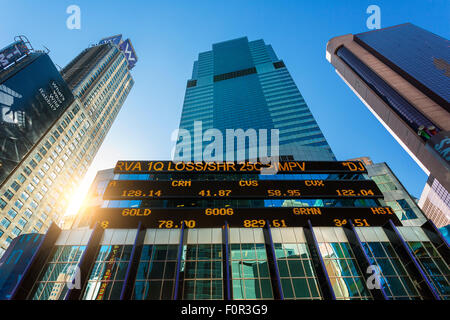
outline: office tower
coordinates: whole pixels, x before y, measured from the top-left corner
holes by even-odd
[[[361,157],[350,159],[347,161],[362,161],[367,169],[367,176],[374,181],[383,194],[383,199],[380,200],[380,204],[390,207],[401,221],[403,226],[420,226],[426,223],[426,219],[416,202],[407,191],[390,168],[385,162],[379,163],[375,163],[368,157]]]
[[[305,101],[289,73],[283,60],[279,59],[270,45],[266,45],[263,40],[249,41],[245,37],[213,44],[212,50],[200,53],[193,66],[192,78],[188,80],[179,128],[188,130],[192,139],[191,156],[177,152],[175,159],[201,160],[206,143],[201,143],[201,136],[209,129],[218,129],[225,139],[227,129],[255,130],[268,129],[267,140],[270,147],[271,138],[270,129],[279,129],[279,154],[290,155],[302,160],[336,160],[330,148]],[[234,160],[241,160],[250,158],[248,143],[244,154],[239,158],[236,141]],[[195,130],[195,121],[201,122],[201,127]],[[225,142],[222,153],[226,152]],[[225,154],[222,159],[227,161]]]
[[[114,176],[105,189],[100,188],[103,198],[102,208],[93,208],[85,215],[87,224],[70,230],[61,230],[55,225],[50,228],[39,252],[35,260],[12,294],[12,299],[117,300],[171,299],[218,300],[273,299],[324,300],[399,299],[448,299],[447,265],[449,254],[448,246],[430,221],[418,226],[404,226],[392,209],[381,204],[384,195],[368,175],[368,171],[361,161],[333,161],[329,147],[318,147],[319,152],[313,152],[321,161],[284,161],[268,164],[256,162],[118,161],[114,169]],[[237,105],[229,104],[228,109],[239,106],[244,91],[256,83],[260,75],[246,71],[248,57],[243,50],[232,56],[238,72],[217,78],[210,86],[225,85],[228,80],[244,81],[248,72],[255,82],[240,86],[229,84],[228,101],[235,101]],[[71,279],[63,276],[69,263],[79,268],[80,289],[70,289],[63,284]],[[380,287],[368,285],[370,273],[365,272],[371,264],[381,267]],[[252,125],[263,124],[260,113],[254,112],[240,120]],[[227,54],[217,52],[217,76],[230,69],[221,70],[226,60],[219,57],[231,55],[235,51],[230,49]],[[245,38],[221,44],[236,49],[248,45]],[[188,103],[185,99],[181,126],[187,124]],[[262,168],[277,166],[275,174],[263,174]],[[185,94],[195,99],[189,91],[202,81],[200,75]],[[198,114],[190,120],[216,121]],[[207,67],[197,62],[193,67],[199,73]],[[215,87],[204,100],[215,99]],[[200,110],[201,99],[191,109]],[[214,126],[229,127],[217,121]],[[223,112],[224,105],[213,112]],[[281,136],[290,142],[286,132]],[[271,69],[271,62],[265,66]]]
[[[450,113],[449,95],[450,79],[449,71],[450,61],[450,52],[448,48],[448,40],[409,23],[358,34],[350,34],[333,38],[327,43],[326,58],[336,68],[336,72],[425,172],[429,177],[421,197],[419,204],[426,215],[433,220],[438,227],[447,225],[450,221],[450,176],[449,147]]]
[[[2,133],[0,203],[0,255],[2,255],[12,239],[22,233],[37,232],[45,232],[52,222],[62,223],[65,210],[98,150],[134,83],[130,71],[137,59],[129,39],[122,41],[120,35],[102,40],[100,44],[87,48],[59,72],[46,53],[34,50],[25,38],[20,38],[14,43],[1,51],[4,56],[13,57],[7,68],[0,69],[0,100],[2,111],[2,116],[0,124]]]

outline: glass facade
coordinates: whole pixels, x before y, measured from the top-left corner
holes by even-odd
[[[173,298],[175,282],[178,245],[145,245],[143,248],[139,264],[136,281],[134,285],[133,300],[169,300]]]
[[[119,300],[127,268],[129,263],[132,245],[103,245],[100,248],[94,265],[90,273],[89,279],[83,299],[88,300]]]
[[[404,24],[371,32],[362,33],[355,35],[356,42],[363,44],[373,52],[383,57],[390,66],[394,66],[404,74],[406,79],[414,79],[413,84],[424,86],[435,95],[439,97],[448,104],[450,101],[450,93],[448,89],[450,86],[450,79],[444,65],[450,61],[450,53],[448,49],[448,40],[407,22]]]
[[[250,41],[245,37],[214,44],[211,51],[201,52],[194,64],[192,78],[188,81],[180,124],[180,129],[186,129],[198,144],[197,149],[192,148],[192,159],[200,159],[204,146],[209,143],[198,143],[198,139],[194,137],[194,121],[202,121],[201,133],[213,128],[220,130],[224,138],[228,129],[241,129],[245,131],[249,129],[279,129],[280,154],[292,155],[301,160],[336,160],[318,125],[285,65],[276,55],[270,45],[266,45],[263,40]],[[244,158],[238,158],[236,154],[234,161],[249,158],[248,147]],[[184,157],[178,152],[175,157]],[[270,146],[270,132],[267,141]]]
[[[232,295],[234,300],[273,299],[272,287],[269,272],[267,256],[265,246],[263,243],[236,243],[230,245],[230,251],[232,271]]]
[[[389,242],[367,242],[363,244],[365,252],[368,256],[371,264],[376,265],[380,268],[380,276],[381,274],[380,282],[385,292],[389,298],[396,300],[410,300],[419,299],[420,297],[409,275],[392,246]]]
[[[394,89],[350,51],[344,45],[337,50],[336,54],[381,98],[383,99],[385,103],[389,105],[394,112],[409,126],[415,131],[418,131],[420,126],[430,127],[432,126],[440,130],[439,127],[432,122],[419,111]],[[427,140],[423,136],[424,141]]]
[[[188,300],[210,300],[223,299],[222,248],[221,244],[197,244],[184,246],[182,260],[182,265],[180,270],[183,274],[184,278],[183,283],[183,299]]]
[[[435,248],[432,243],[420,241],[409,241],[408,244],[420,264],[430,280],[432,285],[443,299],[450,300],[450,270],[448,265]]]
[[[274,243],[274,246],[284,299],[308,300],[321,299],[320,291],[312,264],[312,260],[306,243]]]
[[[56,246],[51,254],[51,258],[44,268],[39,279],[40,279],[35,285],[30,297],[34,300],[63,300],[68,290],[67,282],[72,279],[77,269],[76,268],[86,247],[87,246],[79,246],[69,245],[67,246]]]

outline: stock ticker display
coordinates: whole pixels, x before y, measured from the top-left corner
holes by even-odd
[[[110,180],[103,196],[103,200],[190,199],[279,199],[279,201],[309,199],[342,199],[346,198],[371,199],[383,198],[383,195],[373,180],[261,180],[244,178],[246,173],[261,173],[262,168],[267,168],[275,164],[228,162],[224,163],[204,162],[138,161],[118,161],[114,173],[129,174],[129,180]],[[140,207],[134,208],[96,208],[91,224],[99,223],[104,228],[136,228],[140,222],[143,227],[161,229],[196,228],[220,228],[224,227],[257,228],[271,227],[275,228],[307,226],[309,221],[313,226],[346,226],[350,220],[355,227],[381,226],[392,220],[395,225],[402,225],[390,207],[320,207],[284,206],[280,207],[246,208],[234,208],[229,206],[202,208],[198,207],[154,208]],[[366,169],[361,162],[289,161],[277,163],[277,174],[326,173],[367,173]],[[155,174],[172,172],[186,174],[185,178],[166,181],[156,180],[133,180],[133,174]],[[196,173],[234,174],[235,180],[226,181],[189,180],[189,175]]]

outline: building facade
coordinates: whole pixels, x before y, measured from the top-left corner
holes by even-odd
[[[367,169],[368,177],[374,181],[383,194],[383,199],[379,201],[383,205],[391,207],[404,226],[420,226],[426,223],[427,219],[415,201],[407,191],[397,177],[386,163],[375,163],[368,157],[358,157],[360,158],[349,159],[349,161],[362,161]]]
[[[34,260],[30,261],[26,273],[20,280],[11,294],[11,299],[61,300],[307,300],[380,300],[449,299],[449,248],[442,236],[429,220],[420,226],[404,226],[391,208],[380,205],[384,195],[369,177],[362,162],[304,162],[300,161],[280,162],[278,173],[272,176],[261,173],[261,163],[193,163],[164,161],[119,161],[115,169],[116,174],[105,190],[103,208],[92,208],[86,225],[69,230],[60,230],[55,224],[50,228],[42,242]],[[380,270],[379,286],[373,285],[370,279],[376,267]],[[70,286],[73,281],[78,287]]]
[[[202,161],[207,140],[203,135],[209,130],[214,129],[219,130],[225,139],[227,129],[236,130],[254,130],[257,135],[261,129],[267,130],[267,145],[270,150],[271,140],[270,130],[275,129],[279,130],[279,154],[294,156],[296,159],[309,160],[336,160],[318,125],[283,61],[277,57],[273,49],[262,40],[250,41],[245,37],[213,44],[211,51],[203,52],[198,55],[198,60],[194,62],[192,78],[188,80],[179,128],[188,131],[192,140],[186,144],[192,146],[186,155],[176,150],[175,159]],[[211,161],[226,160],[242,160],[251,158],[249,151],[253,148],[249,144],[242,148],[242,155],[237,154],[239,146],[237,145],[229,147],[235,152],[235,158],[227,159],[225,155],[221,159],[209,157]],[[225,154],[227,147],[224,143],[222,152],[216,152]],[[182,140],[177,146],[186,146]],[[257,147],[252,149],[259,153]]]
[[[449,199],[450,181],[449,137],[450,123],[450,105],[448,89],[450,85],[449,69],[450,63],[450,53],[448,49],[448,40],[408,23],[400,25],[358,34],[351,34],[333,38],[327,43],[326,58],[335,68],[337,73],[392,135],[418,164],[430,178],[421,196],[420,205],[426,215],[433,218],[437,226],[442,227],[449,223],[450,215]]]
[[[28,273],[21,278],[11,295],[11,299],[112,300],[378,300],[450,299],[448,266],[450,255],[447,242],[429,219],[420,224],[411,216],[399,214],[385,204],[385,194],[369,176],[369,172],[362,161],[336,161],[322,135],[317,142],[297,130],[309,130],[301,127],[300,96],[294,83],[271,49],[261,41],[249,42],[242,38],[213,45],[213,51],[202,54],[194,65],[193,79],[189,81],[180,126],[195,135],[194,120],[201,120],[204,128],[273,128],[275,122],[280,130],[280,153],[283,142],[291,147],[291,159],[269,164],[251,161],[206,162],[172,161],[119,161],[114,169],[114,178],[105,185],[100,178],[94,187],[102,197],[101,207],[92,207],[72,230],[60,230],[55,224],[49,229],[34,260],[29,262]],[[270,82],[264,90],[273,90],[271,99],[261,92],[262,78]],[[263,168],[278,166],[273,174],[263,174]],[[371,280],[374,270],[380,271],[376,286]],[[307,110],[305,115],[314,129],[317,125]],[[374,177],[390,173],[374,168]],[[238,111],[245,112],[247,104],[250,112],[240,118]],[[275,110],[266,106],[269,99]],[[386,187],[386,194],[394,191]]]
[[[129,69],[133,62],[129,59],[136,59],[135,55],[131,56],[123,51],[122,43],[105,42],[84,50],[59,73],[52,63],[51,66],[58,74],[73,96],[71,104],[44,130],[40,136],[18,162],[18,164],[2,183],[0,189],[0,255],[2,255],[12,239],[22,233],[45,232],[53,221],[59,224],[63,223],[63,216],[73,194],[87,171],[134,83]],[[20,68],[26,71],[36,63],[27,64],[27,59],[32,59],[32,55],[21,60],[20,64],[3,71],[9,74],[15,71],[14,68]],[[33,88],[35,78],[28,77],[24,83],[29,83]]]

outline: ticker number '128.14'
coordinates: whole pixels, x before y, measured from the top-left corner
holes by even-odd
[[[145,193],[141,190],[124,190],[121,196],[124,197],[160,197],[162,194],[161,190],[150,190],[146,193]]]

